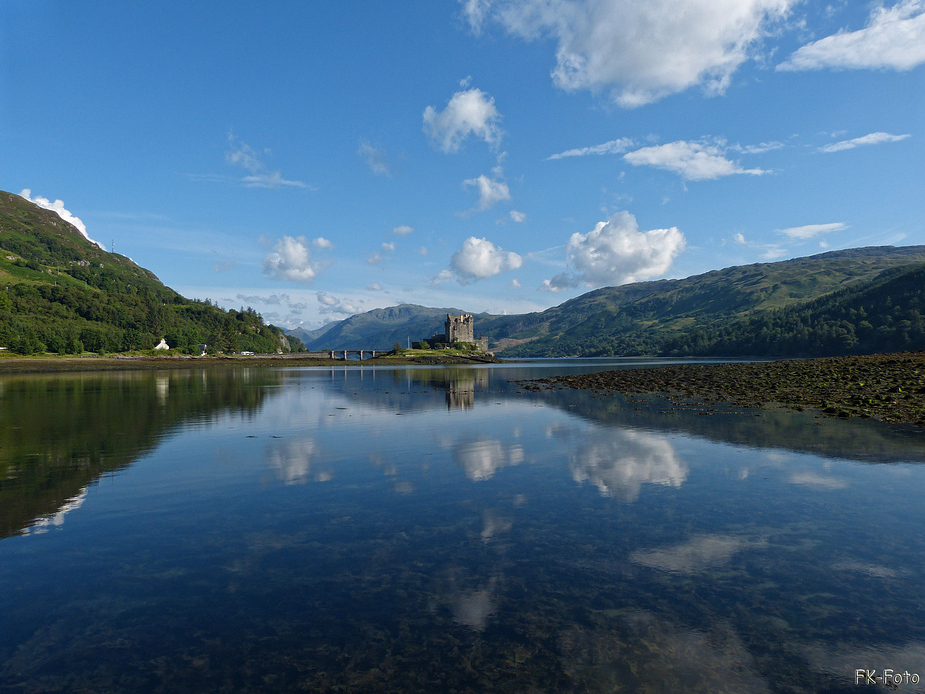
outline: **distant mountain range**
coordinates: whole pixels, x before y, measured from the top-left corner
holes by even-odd
[[[732,267],[682,279],[645,282],[594,290],[542,312],[503,316],[476,314],[476,336],[488,336],[492,349],[506,357],[711,354],[722,355],[823,355],[925,348],[925,331],[922,326],[925,246],[896,247],[888,246],[835,251],[786,261]],[[290,331],[312,349],[337,348],[391,348],[394,343],[425,338],[442,328],[446,313],[464,313],[459,309],[432,308],[406,304],[359,314],[311,332]]]
[[[266,325],[256,311],[225,311],[211,303],[186,299],[161,283],[155,275],[124,256],[104,251],[55,213],[14,194],[0,191],[0,282],[5,290],[0,292],[0,346],[21,354],[43,353],[119,352],[152,349],[163,337],[173,350],[198,353],[197,344],[224,351],[272,352],[302,347],[286,336],[281,329]]]
[[[443,333],[446,314],[462,314],[468,312],[455,308],[433,308],[410,304],[402,304],[397,306],[373,310],[331,323],[312,331],[300,329],[288,330],[287,334],[297,337],[309,350],[338,349],[391,349],[396,342],[404,347],[411,341],[426,339],[438,332]],[[488,314],[475,314],[477,325],[494,317]]]

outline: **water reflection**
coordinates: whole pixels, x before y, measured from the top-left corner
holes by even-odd
[[[272,392],[265,387],[281,382],[278,373],[248,370],[208,372],[193,370],[165,372],[129,372],[60,374],[52,376],[5,377],[1,379],[0,426],[0,538],[15,534],[33,525],[45,529],[59,525],[66,513],[81,505],[86,488],[103,475],[121,470],[157,446],[164,437],[185,422],[206,422],[221,413],[254,413]]]
[[[677,455],[671,443],[664,437],[640,431],[617,428],[600,429],[596,428],[584,436],[580,446],[569,455],[569,463],[573,479],[579,483],[588,481],[599,489],[602,495],[614,497],[626,503],[632,503],[638,499],[643,484],[653,484],[679,488],[687,478],[689,471],[688,467]]]
[[[674,573],[692,574],[706,571],[727,564],[735,553],[750,549],[760,549],[768,546],[767,538],[749,538],[725,534],[695,536],[688,541],[674,546],[634,551],[630,556],[631,561],[646,567]]]
[[[313,459],[317,457],[318,451],[318,444],[314,438],[306,437],[298,440],[275,444],[267,449],[266,457],[268,466],[277,472],[279,479],[288,485],[305,483],[310,477]],[[315,479],[319,481],[327,481],[332,478],[329,473],[316,472]]]
[[[36,509],[37,489],[55,489],[55,502],[19,516],[36,536],[0,541],[0,691],[548,691],[757,692],[854,691],[853,668],[896,667],[925,673],[924,539],[925,511],[919,498],[925,475],[920,465],[870,465],[811,454],[810,442],[825,442],[826,449],[913,460],[921,442],[857,423],[799,418],[682,414],[582,392],[519,392],[500,369],[357,369],[349,370],[141,376],[134,394],[106,376],[76,384],[0,380],[5,424],[32,429],[21,437],[11,427],[0,431],[2,514],[20,498]],[[121,471],[113,485],[92,485],[109,468]],[[763,449],[777,431],[794,437]]]
[[[507,445],[498,440],[487,439],[465,440],[455,443],[452,448],[453,458],[463,469],[470,480],[477,481],[489,479],[502,467],[518,465],[524,461],[524,451],[520,444]]]

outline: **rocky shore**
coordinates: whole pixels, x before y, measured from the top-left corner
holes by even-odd
[[[619,370],[583,375],[557,377],[532,381],[533,388],[560,387],[592,390],[600,393],[617,392],[625,395],[658,394],[669,398],[677,405],[694,404],[698,406],[725,403],[745,408],[783,406],[800,411],[812,408],[830,416],[871,418],[892,423],[909,423],[925,428],[925,351],[918,352],[777,361],[773,362],[675,365],[663,367]]]

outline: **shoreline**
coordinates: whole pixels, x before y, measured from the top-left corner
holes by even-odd
[[[10,374],[56,373],[102,371],[168,369],[184,368],[253,366],[251,367],[278,367],[301,366],[308,367],[406,365],[457,365],[501,362],[492,358],[458,356],[454,355],[424,356],[385,356],[359,360],[330,359],[302,356],[297,353],[278,355],[230,356],[197,356],[185,355],[157,356],[135,355],[77,356],[0,356],[0,376]]]
[[[768,409],[779,406],[799,411],[810,409],[841,418],[859,417],[897,424],[910,424],[925,428],[925,351],[910,352],[857,356],[796,359],[768,362],[675,365],[610,371],[584,375],[562,376],[523,382],[523,386],[530,390],[561,387],[594,391],[601,394],[617,392],[626,395],[658,395],[671,399],[674,405],[702,407],[729,403],[738,407]]]

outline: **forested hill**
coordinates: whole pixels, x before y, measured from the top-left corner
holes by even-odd
[[[734,322],[712,334],[701,331],[693,332],[666,346],[666,354],[714,355],[825,356],[920,350],[925,349],[925,263],[886,270],[873,280],[837,291],[817,299]]]
[[[766,329],[763,320],[784,321],[779,311],[791,307],[793,312],[787,314],[789,322],[812,302],[846,289],[862,291],[865,286],[886,279],[880,275],[886,270],[925,263],[925,246],[895,247],[885,246],[836,251],[779,262],[732,267],[678,280],[664,280],[598,289],[540,313],[498,317],[476,328],[504,349],[503,356],[570,356],[704,354],[846,354],[861,351],[888,351],[901,348],[889,340],[886,331],[869,336],[860,313],[844,315],[839,321],[856,321],[855,338],[817,340],[813,336],[801,341],[781,331],[766,330],[767,339],[748,341],[746,332]],[[897,310],[895,302],[915,299],[903,291],[901,300],[898,294],[888,312]],[[901,273],[887,291],[897,290],[904,281]],[[887,299],[885,293],[870,294],[874,302]],[[904,315],[914,307],[904,305],[898,309]],[[812,310],[823,311],[821,304]]]
[[[211,350],[270,352],[302,345],[274,326],[267,326],[255,311],[225,311],[209,303],[186,299],[161,283],[154,274],[123,256],[100,249],[58,215],[12,193],[0,192],[0,345],[23,355],[47,351],[60,353],[115,352],[152,349],[163,337],[174,351],[193,352],[197,344],[207,344]]]

